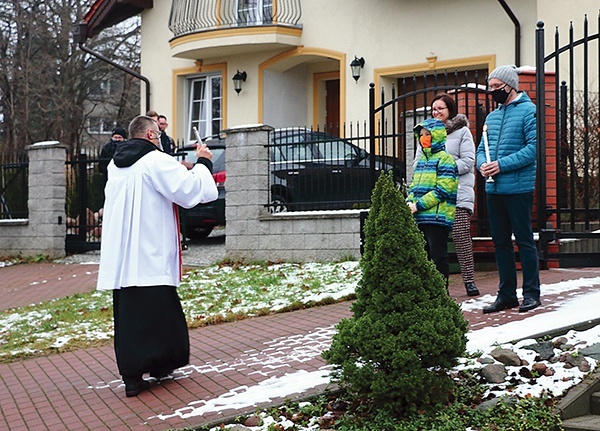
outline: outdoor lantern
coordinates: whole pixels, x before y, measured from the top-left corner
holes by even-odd
[[[364,67],[365,62],[363,57],[359,58],[358,59],[355,55],[355,58],[350,64],[352,75],[356,82],[357,82],[360,77],[361,72],[360,69]]]
[[[247,73],[245,71],[241,72],[238,69],[237,72],[234,76],[233,79],[235,92],[239,94],[241,92],[242,88],[242,82],[245,82],[247,77]]]

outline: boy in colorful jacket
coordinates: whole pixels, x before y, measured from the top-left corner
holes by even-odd
[[[458,170],[453,157],[445,151],[446,131],[443,121],[431,118],[425,120],[414,127],[414,134],[419,141],[423,152],[416,165],[407,200],[408,205],[417,223],[418,227],[424,234],[428,256],[434,263],[439,272],[445,277],[447,288],[449,276],[449,261],[447,249],[448,238],[454,221],[458,183]]]

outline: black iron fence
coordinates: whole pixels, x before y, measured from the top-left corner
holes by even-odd
[[[600,14],[598,14],[596,34],[589,34],[589,23],[586,15],[583,25],[583,37],[575,40],[573,26],[569,27],[568,42],[561,42],[559,28],[555,30],[554,47],[550,53],[545,52],[544,24],[539,22],[536,36],[536,54],[537,88],[544,88],[543,72],[548,69],[555,70],[555,79],[553,87],[537,93],[539,157],[541,163],[554,156],[556,165],[547,168],[542,164],[538,170],[539,190],[557,190],[557,196],[550,196],[545,193],[538,194],[538,198],[541,254],[544,259],[558,258],[561,266],[600,266],[600,65],[597,60],[600,49]],[[549,245],[558,240],[561,244],[558,252],[551,252]]]
[[[360,209],[369,207],[371,195],[375,182],[382,170],[394,172],[395,180],[399,187],[405,187],[412,177],[412,164],[418,143],[413,134],[413,127],[421,121],[432,116],[430,108],[431,101],[436,94],[443,92],[451,94],[454,98],[459,112],[467,115],[475,142],[479,142],[485,117],[494,107],[487,89],[486,72],[481,70],[461,71],[450,71],[432,72],[397,79],[389,85],[391,96],[382,89],[379,95],[379,105],[375,106],[376,95],[374,85],[370,89],[370,121],[346,124],[341,127],[333,124],[322,129],[304,128],[275,129],[270,138],[270,199],[268,206],[271,212],[318,210]],[[489,236],[489,225],[485,208],[484,181],[478,177],[476,186],[478,203],[474,219],[477,235]]]
[[[391,156],[406,161],[407,182],[411,181],[413,170],[412,164],[418,143],[413,133],[414,126],[423,120],[432,116],[430,104],[433,98],[440,93],[447,93],[453,97],[459,113],[466,115],[469,121],[469,127],[476,145],[480,142],[485,118],[490,111],[495,107],[487,90],[487,75],[485,70],[447,71],[449,70],[425,72],[423,74],[397,78],[386,88],[376,89],[373,83],[370,87],[370,123],[369,148],[372,153]],[[489,236],[489,225],[485,202],[485,181],[480,175],[476,175],[476,198],[472,232],[478,236]],[[376,178],[376,170],[373,168],[373,185]]]
[[[28,218],[28,171],[29,161],[26,153],[20,153],[16,154],[0,154],[0,219],[19,219]]]

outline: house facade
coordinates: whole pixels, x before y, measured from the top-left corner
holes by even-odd
[[[83,31],[86,38],[92,37],[104,28],[138,13],[142,18],[141,74],[148,79],[149,85],[142,85],[142,102],[149,91],[149,108],[169,117],[171,136],[186,143],[195,139],[192,127],[197,127],[203,137],[231,127],[248,124],[266,124],[273,127],[308,126],[318,127],[367,120],[369,112],[369,84],[388,90],[402,78],[413,77],[418,81],[431,72],[458,71],[484,76],[499,64],[535,65],[535,32],[537,21],[543,21],[546,29],[546,45],[554,46],[554,28],[559,27],[566,36],[571,20],[577,26],[586,15],[593,21],[598,15],[598,3],[593,0],[570,1],[567,8],[562,0],[488,0],[475,2],[466,0],[420,2],[412,0],[202,0],[97,0],[85,17]],[[359,78],[355,79],[350,65],[353,61],[358,64]],[[239,86],[236,92],[234,78],[237,74]]]

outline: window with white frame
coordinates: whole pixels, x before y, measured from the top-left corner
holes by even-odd
[[[90,134],[111,134],[112,130],[115,126],[115,121],[100,117],[90,117],[87,121],[87,132]]]
[[[188,100],[189,100],[186,119],[188,117],[186,134],[188,142],[195,141],[196,137],[193,128],[197,128],[201,138],[218,134],[222,128],[222,78],[220,74],[215,74],[193,78],[188,81]]]
[[[268,24],[272,23],[273,5],[272,6],[273,0],[238,0],[237,13],[238,11],[238,24]]]
[[[90,99],[96,100],[101,99],[108,97],[116,96],[120,89],[122,92],[123,83],[115,79],[102,79],[94,82],[93,86],[90,86],[89,95]]]

